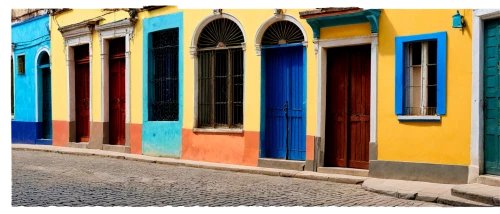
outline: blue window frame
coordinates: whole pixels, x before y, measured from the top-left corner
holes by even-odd
[[[408,106],[412,99],[409,99],[410,93],[406,89],[414,83],[410,84],[408,76],[408,69],[412,69],[411,56],[412,56],[411,49],[412,45],[420,45],[417,50],[412,53],[422,53],[422,56],[427,56],[429,50],[436,52],[435,63],[429,64],[429,66],[435,66],[435,80],[428,80],[431,81],[435,81],[434,97],[428,96],[435,100],[435,110],[425,112],[423,115],[446,115],[446,64],[447,58],[446,54],[447,49],[446,32],[438,32],[434,33],[406,36],[395,37],[396,72],[395,105],[395,111],[396,115],[422,115],[408,112],[408,107],[414,107],[412,106]],[[426,69],[421,70],[427,72],[427,64],[425,64]]]

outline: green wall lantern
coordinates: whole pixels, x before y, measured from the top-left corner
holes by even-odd
[[[465,26],[466,26],[464,18],[462,15],[461,16],[459,12],[458,9],[456,14],[452,16],[453,23],[452,27],[455,28],[462,28],[462,31]]]

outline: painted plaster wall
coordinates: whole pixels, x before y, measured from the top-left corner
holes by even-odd
[[[185,47],[183,41],[184,37],[183,24],[183,12],[178,12],[174,10],[165,10],[166,14],[148,18],[146,17],[142,20],[143,24],[142,32],[143,48],[143,77],[143,120],[142,143],[142,153],[146,155],[157,156],[181,157],[182,141],[183,103],[183,79],[184,63],[183,63]],[[148,36],[149,38],[150,33],[171,28],[178,28],[179,30],[179,85],[179,121],[148,121],[148,71],[148,47],[151,45]]]
[[[452,17],[457,10],[382,10],[380,21],[378,65],[378,134],[378,160],[418,162],[446,164],[468,165],[470,161],[470,123],[471,107],[470,103],[471,95],[472,42],[471,38],[472,10],[459,10],[465,19],[468,26],[462,31],[452,28]],[[447,31],[447,108],[446,115],[442,116],[441,122],[399,122],[395,113],[395,37],[438,32]]]
[[[53,145],[61,146],[65,146],[69,139],[68,96],[66,62],[66,53],[64,39],[61,34],[57,29],[60,27],[65,26],[101,16],[106,20],[99,21],[99,24],[104,24],[120,20],[129,17],[128,13],[124,11],[111,12],[98,9],[75,9],[51,17],[52,20],[50,25],[52,33],[51,38],[53,45],[52,55],[53,73],[52,82],[62,84],[54,84],[53,91],[53,127],[54,133],[60,133],[54,136]],[[130,40],[130,49],[131,71],[130,86],[131,92],[130,102],[131,110],[130,140],[131,153],[137,154],[141,154],[142,138],[142,51],[142,21],[140,18],[134,26],[134,38]],[[98,32],[94,30],[92,37],[92,92],[91,96],[92,102],[92,122],[102,122],[102,109],[101,70],[100,44]]]
[[[36,117],[36,93],[35,74],[36,55],[39,50],[43,48],[50,50],[50,32],[48,31],[49,23],[49,16],[44,16],[40,18],[37,17],[15,25],[11,29],[12,43],[14,43],[18,46],[14,49],[14,74],[15,88],[14,121],[37,122]],[[18,74],[17,56],[25,54],[25,74]]]
[[[37,141],[36,139],[41,138],[42,132],[42,113],[40,108],[37,117],[37,105],[40,107],[43,105],[42,100],[40,95],[42,90],[41,72],[37,71],[36,65],[38,62],[37,53],[42,50],[50,51],[50,43],[49,20],[48,14],[27,20],[21,23],[17,23],[11,27],[11,42],[16,45],[13,55],[14,65],[14,119],[11,123],[11,131],[12,143],[45,144],[50,143],[50,141]],[[25,56],[25,74],[18,74],[18,63],[17,58],[20,54]]]
[[[257,165],[259,154],[261,113],[260,109],[261,103],[261,56],[256,56],[255,45],[255,39],[258,29],[265,21],[273,16],[274,9],[245,10],[237,9],[223,9],[223,13],[233,15],[242,25],[246,46],[245,54],[244,105],[244,134],[229,134],[195,133],[191,130],[196,126],[194,122],[194,93],[195,89],[194,68],[194,59],[189,56],[189,49],[195,30],[199,23],[208,16],[212,15],[213,11],[209,9],[203,10],[184,10],[184,44],[185,49],[184,56],[184,110],[182,154],[182,158],[186,159],[237,164],[246,165]],[[317,80],[317,65],[315,57],[307,57],[307,102],[306,129],[307,139],[312,139],[316,132]],[[306,50],[308,56],[314,56],[312,30],[304,19],[300,19],[299,12],[304,10],[290,9],[284,9],[284,13],[292,16],[299,21],[305,30],[308,43]],[[306,153],[306,159],[312,159],[313,141],[309,140]]]

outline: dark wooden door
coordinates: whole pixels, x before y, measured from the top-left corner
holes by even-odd
[[[365,45],[361,46],[347,47],[329,49],[327,52],[327,77],[325,139],[325,166],[349,167],[356,168],[367,169],[369,158],[370,116],[370,45]]]
[[[484,28],[484,47],[485,51],[484,62],[484,100],[485,104],[484,109],[484,173],[487,174],[500,175],[500,127],[499,123],[500,117],[499,95],[500,89],[500,74],[500,19],[492,19],[494,20],[485,21]]]
[[[51,100],[52,102],[51,95],[51,72],[50,68],[43,68],[42,71],[42,75],[43,75],[42,79],[43,83],[42,87],[43,87],[42,99],[43,115],[43,138],[46,139],[52,139],[52,115]]]
[[[74,48],[75,56],[75,89],[76,127],[76,142],[88,142],[89,140],[90,127],[89,106],[90,99],[89,98],[90,87],[89,80],[89,58],[88,45],[84,45],[82,46],[78,46]]]
[[[109,109],[110,121],[109,125],[110,131],[110,144],[117,145],[125,145],[125,114],[126,116],[125,101],[125,38],[118,38],[110,41],[109,45],[110,49],[109,68]]]

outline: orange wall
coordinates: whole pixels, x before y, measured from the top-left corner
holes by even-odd
[[[182,129],[182,136],[183,141],[182,146],[182,159],[222,163],[242,165],[253,166],[257,166],[259,154],[259,132],[245,131],[241,134],[224,134],[202,133],[195,133],[190,129]]]

